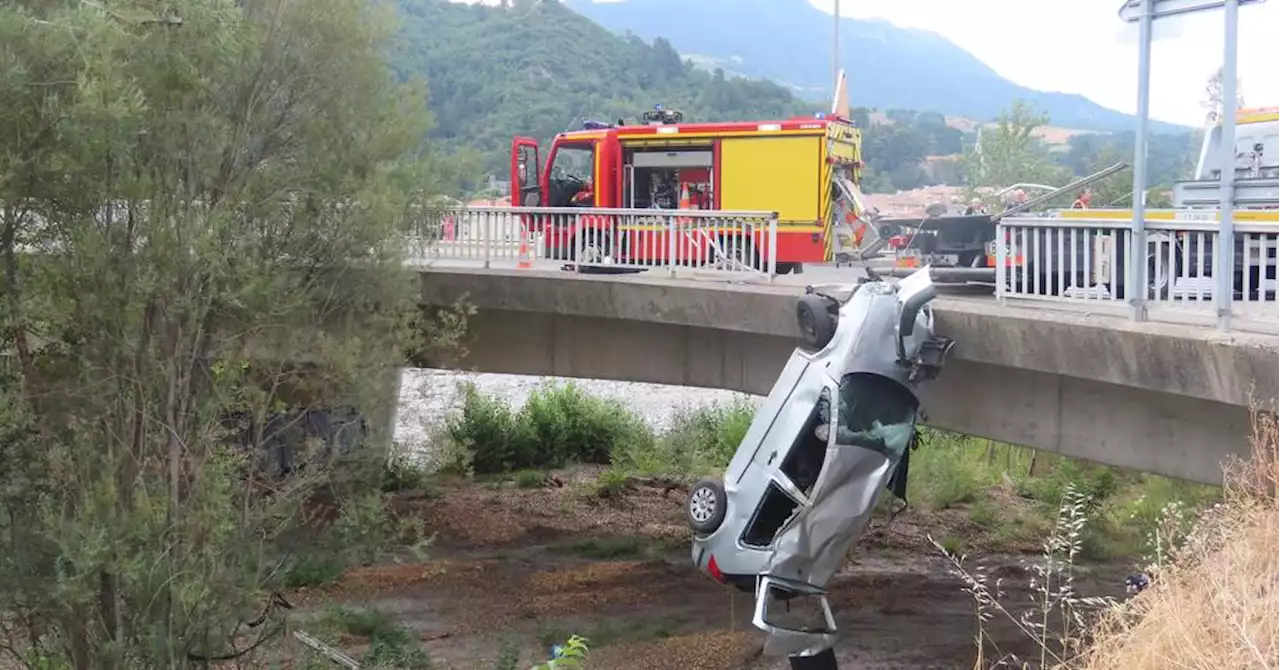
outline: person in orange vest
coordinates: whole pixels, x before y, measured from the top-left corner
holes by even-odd
[[[1072,209],[1088,209],[1090,205],[1092,196],[1090,188],[1081,191],[1076,199],[1071,206]]]

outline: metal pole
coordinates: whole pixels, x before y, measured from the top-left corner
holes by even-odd
[[[1220,183],[1219,230],[1215,245],[1217,260],[1213,267],[1215,286],[1215,302],[1218,318],[1218,327],[1222,330],[1229,329],[1234,288],[1234,253],[1235,249],[1234,216],[1234,189],[1236,154],[1237,78],[1238,0],[1225,0],[1224,59],[1222,77],[1222,126],[1219,163],[1220,167]]]
[[[1147,243],[1145,225],[1145,196],[1147,177],[1147,141],[1149,114],[1151,49],[1154,0],[1144,0],[1139,23],[1139,34],[1138,119],[1135,140],[1135,155],[1133,165],[1133,217],[1130,229],[1131,254],[1126,270],[1126,285],[1135,320],[1146,321],[1147,282],[1145,278],[1147,267]]]
[[[833,25],[833,43],[832,66],[833,100],[837,88],[839,84],[840,58],[840,0],[834,0]]]

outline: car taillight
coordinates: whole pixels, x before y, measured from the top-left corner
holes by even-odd
[[[892,249],[897,250],[905,248],[908,242],[908,238],[904,235],[899,234],[893,236],[888,239],[888,246]]]
[[[707,571],[709,575],[719,583],[725,583],[725,579],[724,575],[719,568],[714,555],[712,555],[709,560],[707,566]]]

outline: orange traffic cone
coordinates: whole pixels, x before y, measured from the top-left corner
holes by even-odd
[[[518,269],[531,269],[534,267],[533,262],[533,255],[529,240],[529,236],[527,228],[521,227],[521,239],[518,251],[517,266]]]

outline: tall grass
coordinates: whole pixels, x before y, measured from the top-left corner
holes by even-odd
[[[1274,415],[1259,414],[1255,418],[1252,461],[1232,464],[1226,470],[1224,500],[1200,514],[1190,532],[1181,539],[1174,533],[1171,543],[1160,538],[1162,546],[1149,570],[1151,586],[1134,598],[1108,612],[1094,631],[1094,642],[1077,667],[1083,670],[1162,670],[1166,668],[1243,669],[1274,669],[1280,652],[1280,515],[1277,505],[1277,427]]]

